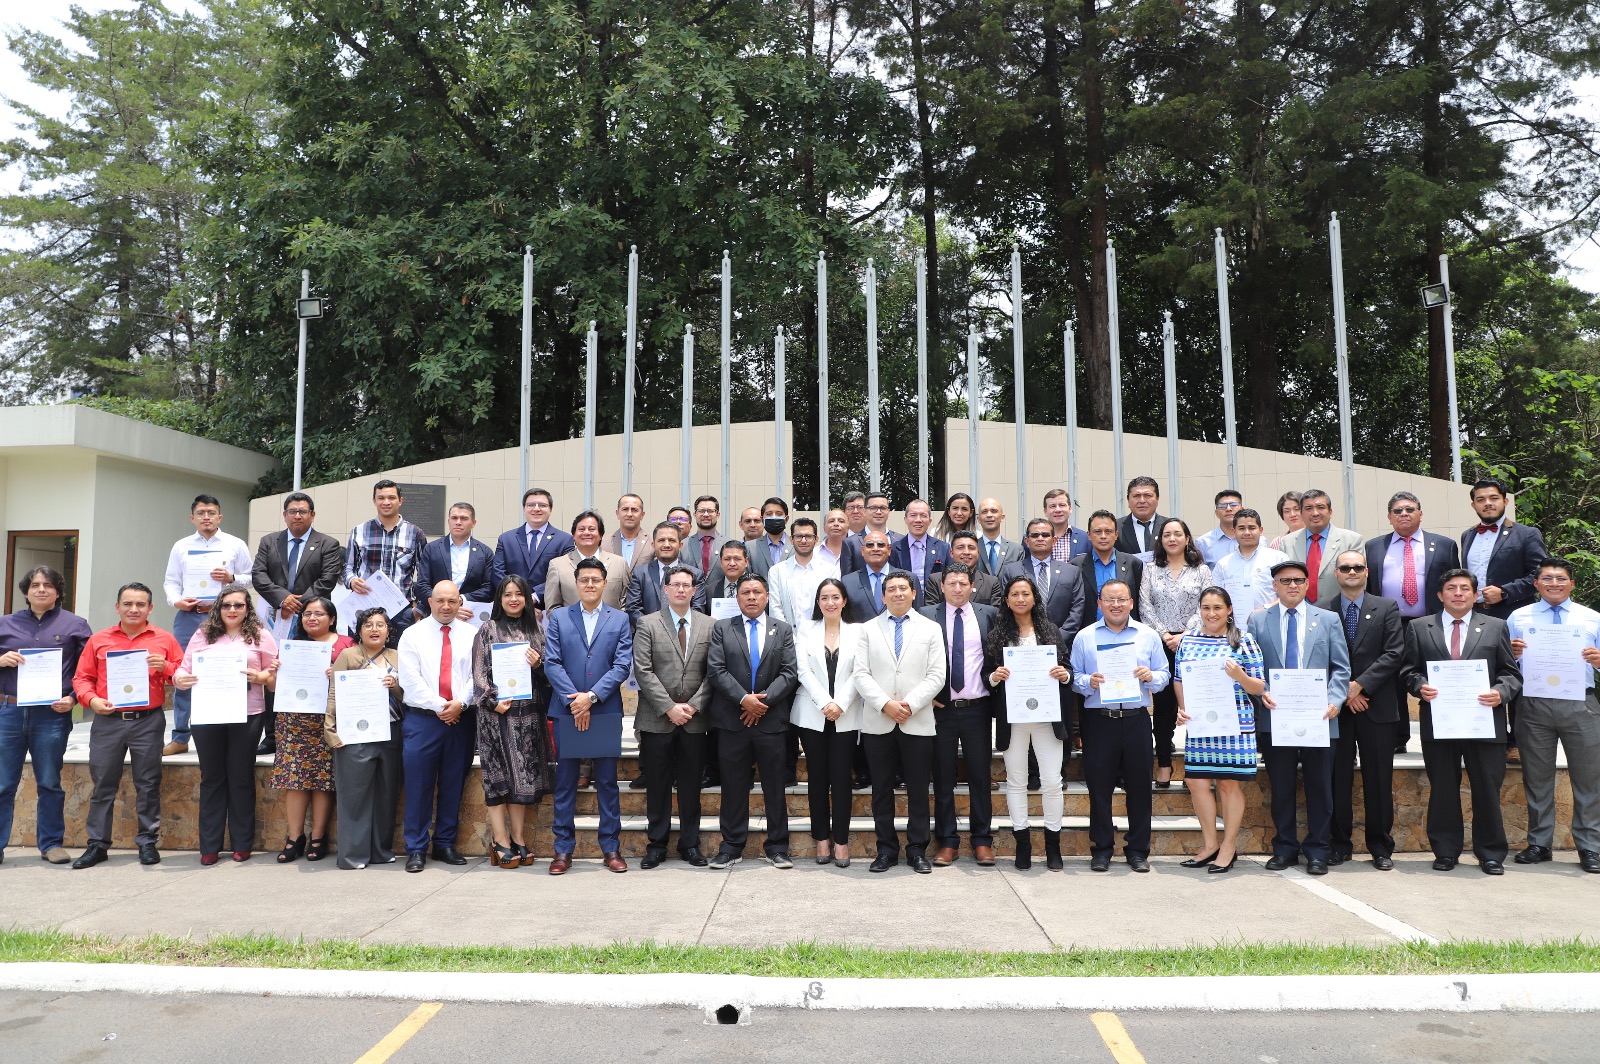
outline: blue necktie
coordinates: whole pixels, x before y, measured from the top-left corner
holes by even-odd
[[[1348,600],[1345,611],[1345,627],[1348,644],[1353,647],[1355,641],[1359,615],[1359,611],[1356,603]]]
[[[994,543],[990,541],[987,548],[987,556],[988,568],[991,574],[998,575],[997,551]]]
[[[757,678],[760,662],[759,633],[759,618],[752,618],[747,621],[749,628],[749,653],[751,664],[751,680],[750,689],[752,693],[758,692]]]
[[[881,612],[883,608],[882,588],[883,576],[880,572],[872,574],[873,590],[874,599],[877,609]]]
[[[1287,621],[1284,653],[1285,669],[1299,669],[1298,625],[1296,608],[1287,611]]]
[[[1563,606],[1552,606],[1551,610],[1554,620],[1554,624],[1558,625],[1558,626],[1563,624],[1562,617]]]
[[[288,558],[287,575],[289,585],[292,586],[300,554],[303,538],[296,538],[292,541]]]
[[[897,617],[891,617],[895,627],[895,647],[894,652],[897,659],[901,656],[903,647],[903,624],[905,618]]]
[[[955,612],[953,627],[949,675],[949,688],[952,697],[966,687],[965,666],[964,608],[958,608]]]

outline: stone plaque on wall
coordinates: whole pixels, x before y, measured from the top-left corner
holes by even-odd
[[[404,483],[399,485],[403,498],[401,511],[404,518],[419,526],[430,538],[446,535],[448,502],[446,496],[447,484]]]

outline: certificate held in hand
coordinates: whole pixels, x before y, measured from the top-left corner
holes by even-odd
[[[327,673],[331,660],[332,645],[314,640],[288,640],[281,644],[276,685],[275,708],[277,712],[292,713],[322,714],[326,712],[329,683]]]
[[[1241,734],[1235,691],[1235,682],[1223,669],[1226,659],[1217,658],[1197,661],[1186,661],[1181,664],[1178,676],[1182,689],[1184,709],[1189,719],[1185,726],[1187,735],[1193,737],[1233,737]]]
[[[1011,671],[1005,683],[1007,723],[1046,723],[1061,720],[1061,684],[1048,673],[1058,664],[1056,647],[1052,645],[1004,647],[1003,663]]]
[[[526,656],[530,646],[528,642],[492,643],[490,659],[492,675],[499,700],[510,701],[526,700],[532,698],[532,680],[531,669]]]
[[[244,723],[248,718],[248,683],[245,671],[248,666],[248,652],[242,646],[226,646],[196,652],[192,659],[192,672],[198,681],[191,689],[191,724],[199,725]]]
[[[148,654],[147,650],[124,650],[120,651],[108,651],[106,661],[107,698],[114,709],[147,708],[151,700],[149,677]]]
[[[334,673],[334,693],[336,731],[340,740],[347,745],[389,741],[391,735],[390,704],[388,689],[383,685],[384,673],[376,669],[358,669]]]
[[[1432,732],[1434,739],[1495,739],[1494,709],[1479,702],[1479,697],[1491,690],[1488,662],[1483,659],[1434,660],[1426,663],[1428,684],[1436,689],[1437,697],[1429,703]]]
[[[1096,657],[1096,670],[1103,677],[1099,692],[1102,704],[1112,705],[1144,702],[1141,684],[1133,672],[1138,664],[1138,642],[1130,640],[1124,643],[1097,646]]]
[[[1280,747],[1328,747],[1331,741],[1328,718],[1327,675],[1323,669],[1275,669],[1269,671],[1269,690],[1277,707],[1270,710],[1272,745]]]
[[[17,667],[17,681],[16,694],[18,706],[48,706],[63,697],[62,668],[63,662],[61,649],[22,649],[23,663]]]
[[[183,569],[183,585],[184,597],[205,601],[214,600],[220,591],[221,585],[212,574],[215,569],[224,566],[224,556],[222,552],[213,550],[190,550],[185,557]]]

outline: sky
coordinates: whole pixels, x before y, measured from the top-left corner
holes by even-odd
[[[61,23],[72,5],[70,0],[27,0],[23,3],[7,5],[12,9],[0,19],[0,26],[9,34],[21,28],[61,33]],[[65,111],[64,102],[30,84],[14,55],[7,49],[0,53],[0,97],[59,114]],[[1590,291],[1600,291],[1600,236],[1591,235],[1588,240],[1565,250],[1564,255],[1566,273],[1574,283]],[[1600,120],[1600,78],[1589,78],[1579,85],[1580,111]],[[134,7],[130,0],[79,0],[78,5],[92,11]],[[0,140],[14,136],[17,130],[14,112],[8,107],[0,107]],[[0,171],[0,190],[15,191],[18,183],[16,173]],[[173,10],[201,10],[200,5],[192,0],[166,0]]]

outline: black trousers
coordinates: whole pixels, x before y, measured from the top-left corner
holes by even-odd
[[[735,730],[717,729],[717,742],[721,783],[720,827],[722,836],[721,851],[742,854],[748,838],[751,794],[755,766],[759,768],[767,829],[764,848],[767,853],[788,853],[789,833],[785,788],[785,732],[760,732],[754,728],[742,727]]]
[[[705,762],[705,733],[691,733],[678,725],[668,732],[639,732],[638,737],[640,767],[646,786],[647,826],[647,844],[650,849],[665,852],[670,834],[673,792],[676,785],[679,820],[678,849],[698,848],[701,819],[701,791]]]
[[[233,851],[254,850],[255,822],[255,757],[261,734],[262,721],[259,713],[242,723],[193,725],[191,731],[201,771],[198,816],[199,842],[201,853],[220,853],[224,848],[225,835]]]
[[[925,856],[930,837],[930,786],[936,741],[934,736],[907,734],[897,726],[888,733],[862,735],[873,781],[871,805],[874,821],[878,853],[899,857],[900,842],[895,823],[896,798],[893,782],[897,774],[904,779],[907,798],[906,852],[908,856]]]
[[[1334,852],[1349,856],[1353,854],[1353,788],[1356,758],[1358,749],[1364,796],[1365,843],[1369,854],[1392,856],[1395,846],[1392,834],[1394,815],[1393,780],[1393,761],[1402,726],[1400,722],[1376,722],[1368,714],[1342,710],[1338,719],[1340,735],[1335,741],[1331,845]]]
[[[1171,767],[1175,756],[1174,737],[1177,724],[1178,703],[1174,684],[1168,683],[1166,687],[1153,694],[1153,718],[1154,760],[1159,766]],[[1175,652],[1165,648],[1169,676],[1175,675]]]
[[[1422,751],[1430,788],[1426,827],[1431,847],[1436,857],[1458,858],[1464,848],[1464,825],[1459,791],[1463,764],[1468,775],[1472,807],[1473,852],[1480,861],[1491,860],[1503,862],[1508,854],[1508,843],[1501,810],[1500,794],[1505,775],[1505,746],[1493,741],[1456,739],[1442,740],[1435,739],[1422,742]]]
[[[1332,851],[1332,824],[1334,747],[1272,746],[1270,734],[1260,734],[1259,739],[1271,786],[1271,811],[1276,831],[1272,846],[1276,856],[1294,861],[1303,852],[1307,860],[1328,861]],[[1299,836],[1297,817],[1297,784],[1303,775],[1307,821],[1307,832],[1303,842]]]
[[[935,812],[933,839],[939,846],[959,849],[955,793],[959,762],[965,762],[969,793],[969,834],[972,847],[993,845],[991,775],[994,732],[991,699],[986,697],[961,706],[936,709],[936,744],[933,777]]]
[[[828,840],[837,845],[848,845],[853,801],[852,768],[859,731],[838,731],[835,721],[826,721],[822,732],[804,728],[798,729],[808,765],[807,791],[812,839],[819,841]]]
[[[1080,720],[1083,733],[1083,768],[1090,799],[1090,840],[1092,856],[1111,855],[1116,847],[1112,808],[1114,791],[1119,781],[1124,784],[1128,822],[1124,855],[1148,857],[1151,845],[1153,736],[1151,715],[1141,709],[1124,717],[1108,717],[1096,708],[1085,707]]]

